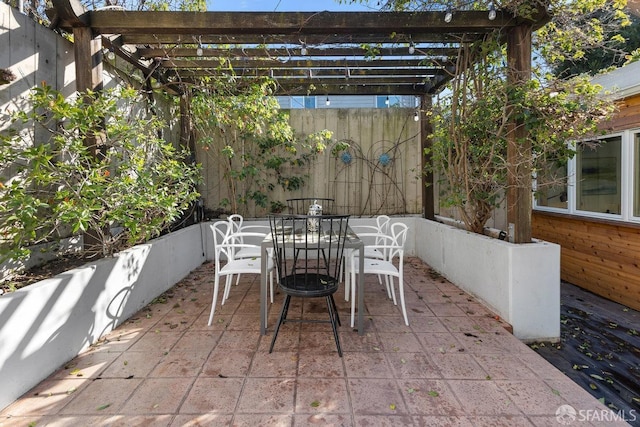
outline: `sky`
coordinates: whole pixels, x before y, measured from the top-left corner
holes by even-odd
[[[292,11],[299,11],[303,12],[308,11],[371,11],[371,9],[361,4],[340,4],[333,0],[208,0],[208,11],[253,11],[270,12],[277,11],[281,12]]]

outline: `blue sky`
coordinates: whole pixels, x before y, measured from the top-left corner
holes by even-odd
[[[208,0],[208,11],[264,11],[268,12],[277,11],[283,12],[286,11],[321,11],[325,10],[334,11],[368,11],[372,10],[361,4],[348,5],[340,4],[333,0],[236,0]]]

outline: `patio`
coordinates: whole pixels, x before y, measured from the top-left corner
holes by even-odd
[[[271,336],[259,335],[259,277],[244,275],[223,308],[217,310],[213,326],[207,327],[211,298],[213,264],[207,262],[88,351],[63,367],[0,413],[0,426],[131,425],[175,426],[216,425],[300,426],[304,425],[557,426],[556,411],[562,405],[571,405],[579,414],[590,410],[595,422],[576,419],[580,426],[616,424],[599,414],[614,416],[594,398],[508,332],[508,326],[468,295],[435,273],[416,257],[405,261],[407,305],[411,327],[404,327],[400,310],[391,303],[375,277],[368,277],[366,335],[360,336],[348,327],[349,305],[338,293],[337,301],[342,323],[340,335],[345,357],[339,359],[328,324],[285,324],[272,354],[267,354]],[[327,315],[321,301],[292,306],[290,313],[304,309],[307,315]],[[269,313],[269,328],[273,327],[280,308],[280,295]]]

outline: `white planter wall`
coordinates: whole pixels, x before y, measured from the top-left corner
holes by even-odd
[[[0,297],[0,408],[4,408],[96,341],[103,335],[111,331],[199,266],[205,259],[200,225],[194,225],[124,251],[113,258],[104,259],[61,274]]]
[[[540,241],[528,244],[515,244],[470,232],[437,222],[423,219],[416,219],[415,224],[416,247],[416,255],[451,282],[479,299],[512,326],[514,335],[523,341],[544,340],[558,341],[560,334],[560,245]]]
[[[104,335],[109,332],[187,275],[207,259],[213,259],[213,243],[208,222],[186,228],[125,251],[111,259],[103,259],[0,297],[0,408],[4,408]],[[560,249],[558,245],[543,242],[517,245],[472,233],[450,226],[416,217],[393,217],[392,221],[406,222],[411,230],[405,248],[406,256],[417,256],[453,283],[477,298],[513,326],[514,335],[523,340],[558,340],[560,331]],[[372,218],[353,218],[349,223],[375,225]],[[269,224],[266,220],[246,222],[253,224]]]

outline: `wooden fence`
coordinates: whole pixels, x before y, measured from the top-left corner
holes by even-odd
[[[269,200],[285,204],[286,198],[311,197],[335,198],[336,211],[357,216],[370,216],[380,214],[418,214],[422,213],[420,123],[414,120],[414,110],[401,108],[369,109],[310,109],[290,110],[290,123],[300,139],[315,132],[326,129],[333,133],[333,138],[326,150],[307,166],[295,171],[300,176],[308,176],[304,187],[295,191],[285,191],[278,186],[268,194]],[[230,181],[225,176],[225,168],[221,166],[224,159],[217,153],[198,147],[196,158],[203,166],[205,182],[201,189],[206,209],[213,211],[233,211],[229,206],[224,206],[224,200],[231,198]],[[269,212],[269,208],[260,208],[251,203],[237,210],[249,217],[262,217]],[[349,149],[337,155],[332,154],[332,146],[339,142],[348,142]]]

